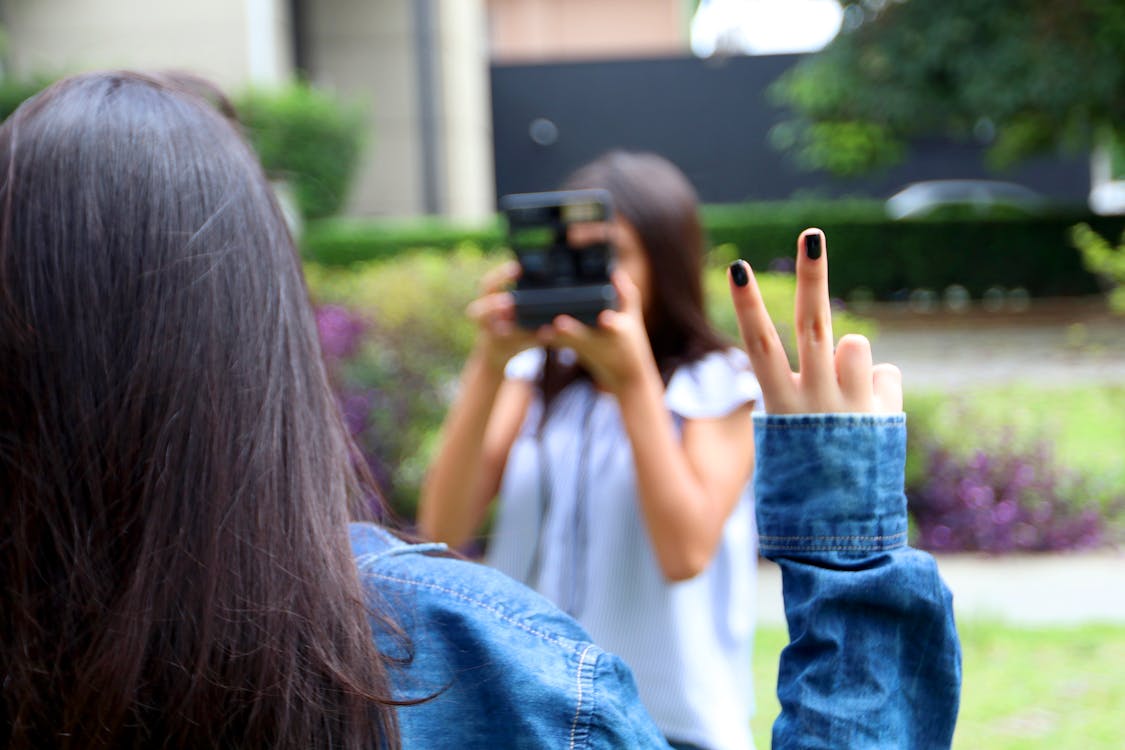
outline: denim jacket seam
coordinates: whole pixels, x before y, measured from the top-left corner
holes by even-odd
[[[551,634],[532,627],[522,620],[517,619],[488,603],[470,596],[460,591],[438,584],[420,580],[393,576],[370,570],[364,570],[366,574],[375,578],[390,582],[426,588],[444,593],[485,610],[502,620],[528,633],[562,648],[571,648],[571,645]]]
[[[358,568],[362,569],[385,558],[406,554],[418,553],[423,554],[433,552],[447,552],[448,548],[447,544],[434,542],[435,543],[411,544],[399,544],[378,552],[369,552],[356,556],[356,563]]]
[[[589,643],[582,652],[579,657],[577,672],[577,703],[573,720],[571,725],[571,729],[569,741],[569,750],[575,750],[576,746],[576,737],[577,729],[582,710],[583,700],[583,672],[586,667],[587,654],[596,646],[592,643]]]
[[[892,534],[886,535],[822,535],[802,536],[780,535],[760,535],[759,540],[764,541],[791,542],[814,541],[844,540],[849,541],[877,541],[902,539],[908,535],[906,530]]]
[[[845,552],[887,551],[904,548],[906,545],[904,541],[896,544],[882,545],[877,544],[867,545],[837,545],[829,544],[817,545],[811,544],[807,545],[797,544],[762,544],[761,549],[763,554],[775,552],[830,552],[834,551]]]

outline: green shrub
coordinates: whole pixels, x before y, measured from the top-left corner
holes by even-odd
[[[802,212],[778,210],[763,217],[759,208],[740,215],[736,207],[720,222],[707,222],[713,243],[730,243],[756,268],[767,267],[774,258],[794,255],[796,235],[807,226],[818,226],[826,232],[831,267],[830,282],[833,294],[844,297],[860,287],[870,290],[877,298],[888,299],[905,289],[926,288],[940,290],[957,283],[978,298],[991,286],[1024,287],[1034,296],[1065,296],[1097,293],[1098,283],[1068,248],[1068,228],[1081,217],[1102,228],[1125,227],[1125,220],[1063,212],[1030,217],[938,218],[894,222],[862,206],[853,204],[845,211]]]
[[[1098,293],[1098,280],[1084,268],[1079,257],[1068,249],[1070,226],[1084,220],[1101,233],[1122,232],[1125,220],[1119,217],[1094,217],[1078,211],[1024,217],[991,215],[985,218],[962,216],[896,222],[885,217],[880,201],[797,201],[784,203],[706,206],[702,214],[712,245],[734,247],[733,253],[748,260],[755,269],[769,268],[777,258],[793,258],[797,234],[806,227],[817,226],[826,231],[832,267],[830,278],[832,293],[841,298],[863,287],[879,299],[889,299],[904,290],[923,288],[938,290],[957,283],[979,298],[990,286],[1023,287],[1034,296],[1062,296]],[[431,219],[424,222],[324,222],[311,225],[302,245],[305,258],[329,265],[346,264],[369,258],[386,257],[418,247],[450,248],[467,239],[488,250],[500,250],[506,239],[499,219],[481,228],[465,228]]]
[[[1114,247],[1087,224],[1083,223],[1072,228],[1071,237],[1073,243],[1080,252],[1084,266],[1092,273],[1106,280],[1111,286],[1109,299],[1112,309],[1119,313],[1125,314],[1125,231],[1123,231],[1118,245]]]
[[[418,219],[377,221],[346,219],[333,219],[315,222],[308,226],[302,239],[302,254],[306,261],[331,266],[337,266],[383,259],[418,250],[451,250],[467,242],[494,253],[505,246],[505,232],[498,219],[483,226],[461,226],[433,216]]]
[[[292,185],[300,213],[307,221],[337,214],[344,206],[359,163],[366,119],[358,106],[341,102],[324,92],[298,83],[278,90],[253,89],[234,100],[235,106],[249,138],[270,177],[288,180]]]
[[[328,303],[346,306],[365,322],[366,332],[356,354],[334,364],[336,387],[360,447],[382,481],[393,510],[404,519],[413,519],[419,488],[457,376],[476,333],[463,310],[475,296],[480,277],[499,260],[468,245],[451,252],[424,251],[402,255],[390,260],[369,262],[346,269],[306,265],[311,297],[320,305]]]
[[[0,121],[4,120],[18,108],[24,101],[37,93],[50,84],[51,80],[41,77],[23,80],[7,79],[0,80]]]

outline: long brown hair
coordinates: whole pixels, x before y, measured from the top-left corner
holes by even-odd
[[[605,154],[575,171],[565,182],[565,189],[598,188],[609,191],[615,213],[626,220],[637,233],[649,264],[651,293],[645,312],[645,323],[655,360],[665,384],[676,369],[728,345],[708,321],[705,310],[702,277],[705,243],[696,193],[683,172],[665,157],[652,153],[615,150]],[[556,352],[550,350],[540,382],[547,404],[572,380],[586,375],[579,365],[562,363]]]
[[[372,626],[347,541],[348,505],[364,495],[323,367],[313,318],[294,244],[259,164],[236,130],[193,87],[139,74],[101,72],[64,80],[23,105],[0,129],[0,680],[0,745],[7,747],[179,747],[364,748],[398,745],[386,660],[373,645]]]

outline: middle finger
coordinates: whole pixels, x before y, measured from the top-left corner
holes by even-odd
[[[810,395],[818,402],[828,406],[837,390],[833,356],[833,337],[829,296],[826,245],[823,233],[818,229],[806,229],[798,238],[798,254],[796,266],[797,282],[794,325],[796,329],[801,390]]]

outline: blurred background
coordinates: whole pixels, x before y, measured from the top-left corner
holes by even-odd
[[[305,261],[326,355],[348,423],[384,488],[395,521],[410,525],[421,477],[473,331],[462,315],[482,272],[506,256],[504,228],[495,211],[500,194],[553,189],[567,172],[612,147],[658,151],[679,165],[697,186],[711,243],[707,281],[713,319],[734,337],[722,268],[736,256],[752,262],[781,328],[790,328],[793,238],[806,226],[820,226],[828,237],[837,335],[854,330],[871,336],[876,356],[904,369],[909,421],[908,492],[914,543],[935,553],[953,591],[965,645],[965,696],[957,748],[1125,748],[1125,555],[1125,112],[1125,4],[1112,0],[130,0],[0,0],[0,118],[57,77],[83,70],[120,67],[192,72],[227,90],[290,218]],[[767,747],[776,657],[785,640],[776,568],[762,564],[756,673],[760,709],[754,725],[760,747]]]

